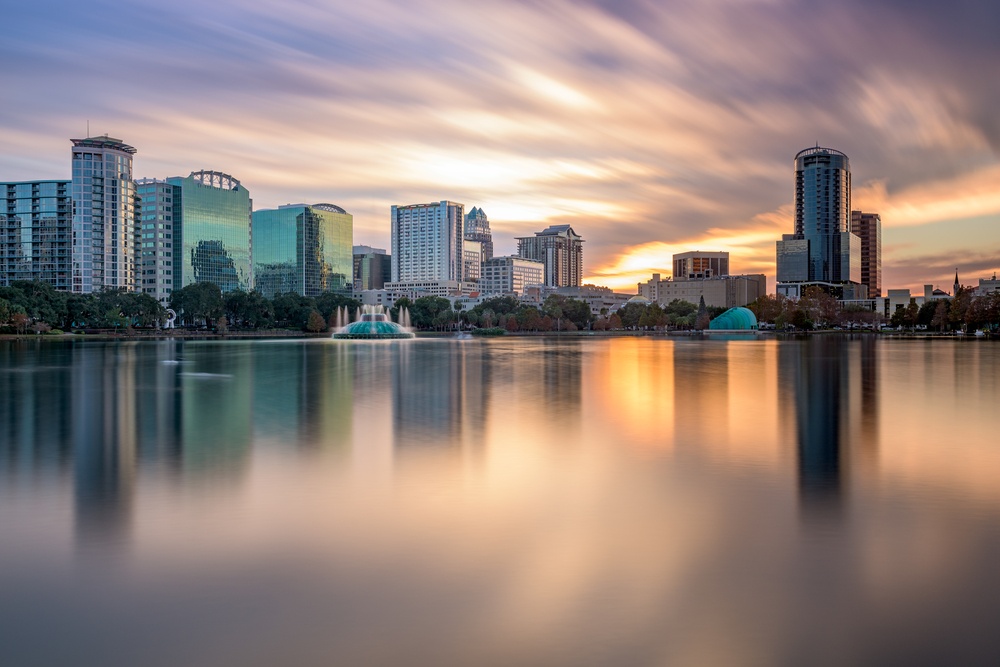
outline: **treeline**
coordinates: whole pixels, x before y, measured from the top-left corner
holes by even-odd
[[[956,297],[949,300],[931,300],[917,307],[915,299],[911,299],[907,307],[896,310],[890,319],[889,324],[895,327],[914,328],[919,327],[937,331],[968,330],[996,330],[1000,325],[1000,291],[982,296],[974,296],[972,287],[959,287]]]
[[[936,331],[945,331],[985,329],[996,330],[1000,324],[1000,292],[976,297],[972,287],[961,287],[953,299],[935,299],[918,306],[914,297],[907,306],[896,310],[887,321],[883,314],[853,305],[846,306],[820,288],[814,286],[805,289],[797,302],[778,295],[767,295],[746,306],[754,312],[759,322],[773,324],[778,329],[793,327],[804,330],[819,328],[848,327],[854,326],[871,328],[886,324],[893,327],[914,328],[918,327]]]
[[[586,302],[561,295],[551,295],[539,306],[525,304],[513,297],[496,297],[485,301],[468,310],[452,310],[449,300],[439,297],[423,297],[412,302],[401,298],[391,312],[394,319],[398,318],[398,308],[405,306],[409,310],[412,324],[419,329],[480,328],[488,329],[499,328],[512,332],[522,331],[535,332],[590,330],[626,330],[683,329],[707,328],[709,320],[725,310],[676,300],[665,306],[657,304],[627,303],[613,313],[603,312],[595,318]]]
[[[773,324],[777,330],[792,327],[802,330],[851,326],[871,328],[880,325],[884,319],[881,314],[855,305],[845,306],[834,297],[815,285],[803,289],[800,299],[796,301],[780,295],[764,295],[747,306],[755,315],[759,323]]]
[[[166,325],[168,310],[150,295],[122,290],[106,290],[89,294],[73,294],[55,290],[50,284],[41,282],[15,281],[9,286],[0,286],[0,331],[9,333],[48,332],[54,330],[156,328]],[[339,293],[327,292],[313,298],[291,293],[269,299],[257,292],[231,292],[224,294],[214,283],[195,283],[173,293],[170,306],[178,315],[177,325],[212,329],[225,332],[231,328],[252,330],[281,328],[320,332],[333,325],[337,309],[345,305],[353,316],[360,305],[358,301]]]

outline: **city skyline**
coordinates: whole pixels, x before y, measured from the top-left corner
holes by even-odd
[[[697,248],[730,252],[736,272],[764,272],[774,287],[774,240],[790,229],[792,157],[816,142],[851,155],[853,176],[852,208],[882,215],[884,287],[916,287],[928,282],[949,290],[956,265],[967,283],[1000,269],[1000,128],[993,110],[1000,93],[991,74],[999,49],[991,32],[1000,11],[979,1],[949,7],[889,2],[821,7],[792,2],[724,4],[558,3],[543,5],[488,2],[399,5],[392,3],[260,6],[174,4],[168,7],[142,2],[127,6],[16,6],[5,18],[12,32],[0,49],[7,67],[0,78],[10,97],[0,115],[0,182],[69,179],[68,137],[109,133],[136,147],[135,177],[158,177],[205,168],[239,174],[261,209],[299,201],[334,201],[355,215],[356,241],[388,246],[387,214],[392,203],[448,199],[488,210],[499,255],[513,251],[515,238],[554,224],[571,224],[589,240],[584,280],[621,289],[669,270],[671,254]]]

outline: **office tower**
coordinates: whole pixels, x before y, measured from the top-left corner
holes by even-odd
[[[860,239],[850,233],[850,209],[851,177],[848,156],[838,151],[817,146],[799,152],[795,157],[795,217],[793,234],[786,234],[777,244],[777,264],[778,282],[860,283]]]
[[[72,243],[72,292],[79,293],[121,288],[132,290],[136,288],[135,239],[137,230],[135,213],[136,195],[132,172],[132,157],[136,152],[135,148],[107,135],[73,140],[72,163],[73,238]]]
[[[485,296],[503,295],[508,294],[523,295],[526,287],[539,285],[543,283],[545,267],[543,263],[517,256],[503,256],[490,259],[482,263],[482,275],[480,281],[481,293]]]
[[[677,280],[709,278],[729,275],[729,252],[709,252],[693,251],[673,255],[673,280]]]
[[[881,297],[881,276],[882,270],[881,247],[881,218],[879,213],[864,213],[860,211],[851,211],[851,233],[861,239],[861,283],[867,286],[868,298],[874,298]]]
[[[540,232],[536,232],[534,237],[521,237],[517,239],[519,256],[543,262],[545,266],[544,282],[548,287],[581,286],[582,278],[582,249],[583,239],[575,233],[570,225],[553,225]]]
[[[181,187],[162,180],[145,178],[137,180],[137,192],[140,200],[138,213],[139,239],[137,243],[137,289],[155,298],[164,306],[168,305],[174,286],[174,275],[181,276],[181,251],[175,252],[175,230],[179,242],[182,224]]]
[[[173,289],[177,290],[197,282],[213,282],[224,292],[253,289],[251,222],[252,201],[247,190],[231,175],[215,171],[197,171],[185,178],[173,177],[166,179],[167,183],[180,188],[180,209],[181,225],[173,230],[175,268]],[[173,213],[178,213],[176,204]]]
[[[483,262],[493,257],[494,250],[490,226],[488,219],[483,209],[474,206],[465,217],[464,230],[464,237],[468,240],[482,243]]]
[[[382,290],[386,282],[391,282],[391,265],[390,258],[385,249],[375,248],[364,245],[354,245],[353,250],[353,291],[374,290]]]
[[[72,270],[72,210],[71,181],[55,180],[9,183],[0,183],[0,285],[8,285],[15,280],[43,281],[62,291],[70,291]]]
[[[294,292],[307,297],[314,297],[326,291],[340,291],[350,288],[353,272],[353,216],[339,206],[322,203],[313,205],[297,204],[281,206],[277,209],[254,211],[253,216],[254,277],[257,290],[269,298],[282,293]]]
[[[470,240],[466,238],[463,243],[463,268],[462,281],[466,283],[475,283],[479,282],[482,269],[482,265],[485,260],[484,255],[484,246],[483,242]]]
[[[463,254],[463,205],[447,201],[391,207],[391,273],[392,283],[400,284],[413,283],[459,283],[462,278]]]

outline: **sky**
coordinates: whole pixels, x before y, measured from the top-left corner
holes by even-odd
[[[523,0],[338,0],[118,2],[36,0],[5,6],[0,54],[0,181],[70,177],[70,138],[108,134],[136,147],[135,176],[166,178],[206,168],[231,173],[249,189],[256,210],[291,203],[336,203],[353,214],[355,244],[388,246],[390,205],[449,200],[483,208],[490,218],[497,254],[515,254],[517,237],[567,222],[584,238],[585,281],[631,291],[655,271],[668,276],[674,251],[728,250],[733,273],[766,273],[773,292],[775,241],[792,230],[793,159],[798,150],[819,144],[850,156],[853,183],[852,208],[882,214],[884,288],[938,286],[950,292],[956,267],[966,285],[1000,268],[1000,3],[977,0],[841,0],[834,2],[779,0]]]

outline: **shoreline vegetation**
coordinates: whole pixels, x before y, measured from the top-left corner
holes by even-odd
[[[474,331],[417,332],[417,339],[450,339],[471,334],[475,338],[597,338],[637,337],[658,338],[702,338],[707,339],[732,337],[768,339],[790,339],[815,336],[874,336],[895,340],[999,340],[1000,336],[997,332],[943,332],[858,329],[820,329],[804,331],[743,330],[610,330],[606,331],[584,330],[555,332],[524,331],[512,332],[494,328],[488,333]],[[332,331],[306,332],[295,330],[231,331],[224,332],[183,329],[135,329],[119,331],[101,330],[13,334],[0,332],[0,341],[114,341],[131,342],[165,340],[228,340],[281,339],[298,340],[331,338]]]
[[[170,305],[176,317],[149,295],[116,289],[81,295],[56,291],[50,284],[34,281],[16,281],[0,288],[0,337],[57,336],[65,332],[87,338],[130,339],[153,337],[182,338],[273,338],[329,336],[346,318],[353,322],[363,304],[342,291],[328,291],[312,298],[289,292],[269,298],[260,293],[236,291],[223,294],[214,283],[195,283],[173,293]],[[399,322],[403,308],[413,331],[427,334],[491,336],[600,335],[700,335],[724,309],[675,299],[666,305],[636,298],[609,312],[592,313],[587,302],[552,293],[540,304],[524,303],[514,296],[492,297],[470,307],[441,297],[399,298],[389,310],[389,318]],[[919,338],[996,337],[1000,328],[1000,292],[977,297],[972,288],[962,287],[953,298],[932,300],[919,307],[913,298],[907,306],[899,305],[888,320],[880,312],[845,305],[818,288],[810,286],[796,302],[774,294],[761,297],[747,306],[760,322],[760,335],[874,331],[882,335]],[[740,333],[715,330],[710,335]]]

